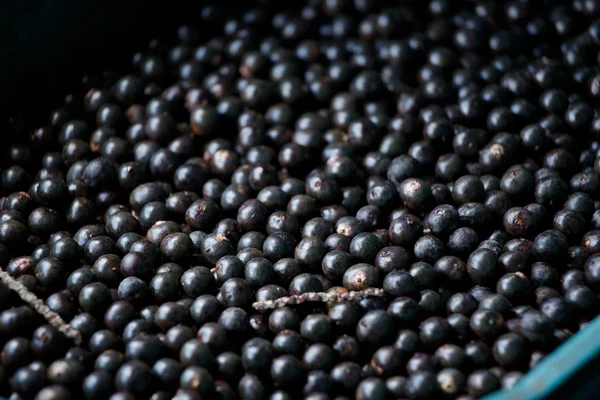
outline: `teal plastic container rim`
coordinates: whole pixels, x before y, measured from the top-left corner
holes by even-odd
[[[510,390],[501,390],[484,397],[482,400],[540,400],[545,399],[585,367],[589,362],[600,354],[600,318],[595,318],[583,329],[546,357],[541,363],[528,373]],[[577,394],[577,388],[573,388],[573,393]]]

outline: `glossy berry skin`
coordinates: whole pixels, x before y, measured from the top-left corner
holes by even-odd
[[[219,292],[219,301],[228,307],[247,306],[252,300],[252,293],[250,285],[247,281],[239,278],[231,278],[224,283]]]
[[[399,246],[387,246],[380,250],[375,257],[374,266],[382,273],[388,273],[396,269],[400,270],[407,269],[410,258],[410,254],[403,248]]]
[[[212,201],[205,199],[200,199],[191,204],[186,213],[186,221],[193,229],[205,229],[220,218],[221,212],[218,206]]]
[[[595,58],[600,40],[599,1],[544,2],[544,13],[536,2],[463,2],[431,0],[426,3],[328,0],[308,2],[300,7],[239,7],[233,14],[222,4],[202,5],[195,20],[170,32],[161,30],[131,57],[129,67],[114,63],[89,75],[76,76],[67,92],[55,86],[59,104],[48,109],[34,101],[27,115],[11,115],[0,177],[0,267],[82,335],[82,345],[75,345],[5,285],[0,285],[0,389],[17,399],[272,399],[473,399],[512,386],[563,343],[588,325],[600,311],[600,118],[597,114],[600,80]]]
[[[355,363],[351,362],[343,362],[338,364],[331,370],[330,375],[332,379],[344,393],[352,393],[358,385],[361,379],[361,370],[359,365]]]
[[[233,247],[229,240],[222,234],[209,234],[204,240],[202,244],[202,253],[209,263],[215,264],[220,258],[224,256],[233,254]]]
[[[392,319],[384,310],[375,310],[374,311],[370,311],[363,316],[357,325],[356,336],[358,340],[368,346],[373,346],[377,343],[384,343],[390,340],[393,334],[392,329]]]
[[[185,272],[181,277],[181,285],[183,292],[187,294],[191,298],[196,298],[212,290],[215,284],[213,275],[211,274],[209,269],[205,267],[193,267]]]
[[[426,398],[431,397],[436,395],[437,391],[437,379],[434,373],[427,371],[417,372],[410,375],[405,384],[404,390],[406,394],[412,397],[417,398]]]
[[[239,207],[237,219],[240,229],[247,231],[251,231],[262,227],[262,226],[266,220],[268,211],[266,205],[258,200],[248,200]]]
[[[535,257],[541,261],[544,261],[554,263],[559,262],[559,260],[565,259],[567,254],[568,248],[567,239],[561,232],[549,230],[538,235],[534,240],[532,249]]]
[[[350,244],[350,254],[355,257],[355,258],[364,262],[369,262],[373,260],[382,247],[382,243],[375,235],[368,233],[364,232],[359,234],[353,238]]]
[[[508,333],[501,336],[494,342],[493,351],[494,357],[500,365],[510,368],[518,368],[523,366],[527,362],[529,353],[525,340],[517,334],[513,333]]]
[[[270,374],[276,386],[281,387],[290,388],[294,387],[300,383],[305,379],[305,373],[303,365],[298,359],[291,355],[283,355],[274,359],[271,366]]]
[[[377,269],[370,264],[360,263],[352,266],[345,271],[342,279],[344,287],[349,290],[361,290],[370,287],[375,287],[379,279],[379,273]]]
[[[297,243],[296,239],[289,232],[275,232],[265,238],[261,247],[262,251],[266,258],[273,262],[279,261],[284,258],[293,257]]]
[[[406,272],[398,271],[392,271],[384,277],[383,286],[384,290],[390,295],[397,297],[400,296],[408,296],[412,295],[416,292],[417,288],[417,283],[414,277]]]
[[[389,233],[391,242],[396,245],[401,246],[415,242],[421,236],[423,229],[423,224],[419,218],[415,216],[407,214],[392,221],[389,229]]]
[[[213,362],[213,357],[209,347],[204,343],[196,339],[191,339],[182,344],[179,354],[179,360],[183,366],[187,366],[196,365],[204,367],[210,366]]]
[[[91,283],[84,286],[79,293],[79,303],[85,311],[92,313],[104,312],[110,303],[111,301],[111,297],[110,292],[107,286],[99,282],[95,283]]]
[[[88,163],[83,173],[82,177],[85,183],[96,189],[110,188],[117,180],[117,174],[113,163],[107,158],[100,157]]]
[[[299,242],[295,249],[294,258],[302,264],[308,266],[314,266],[318,265],[325,254],[326,250],[324,243],[320,240],[314,237],[306,237]]]
[[[498,378],[494,375],[488,371],[484,370],[477,370],[470,374],[467,380],[467,385],[468,391],[470,395],[479,397],[492,392],[500,388],[500,382]]]
[[[262,257],[258,257],[250,260],[246,263],[244,273],[245,278],[247,282],[251,285],[255,287],[262,287],[272,282],[274,274],[274,269],[272,263],[268,260]]]
[[[453,256],[445,256],[435,261],[434,267],[439,277],[449,285],[454,285],[460,287],[466,281],[468,273],[467,270],[467,264],[458,258]]]
[[[467,262],[467,271],[472,280],[477,283],[484,284],[493,282],[496,277],[500,273],[500,269],[498,265],[498,255],[491,250],[479,248],[471,254]]]
[[[424,222],[426,227],[430,230],[432,234],[438,237],[447,237],[458,228],[459,222],[459,215],[455,208],[446,204],[435,207],[428,215]]]
[[[446,254],[446,248],[443,242],[439,239],[434,236],[430,235],[425,235],[418,239],[415,244],[413,252],[418,259],[431,264],[435,263],[435,262]]]
[[[527,299],[531,294],[531,284],[525,275],[519,272],[514,273],[510,273],[503,276],[498,280],[496,288],[498,293],[506,297],[510,302],[516,303]]]
[[[471,328],[476,334],[485,339],[493,338],[498,336],[501,333],[504,326],[504,318],[498,313],[494,311],[485,309],[475,311],[471,317],[470,324]]]
[[[317,314],[311,314],[304,319],[301,324],[300,328],[300,332],[305,339],[312,342],[328,342],[331,332],[331,323],[330,319],[326,316]]]

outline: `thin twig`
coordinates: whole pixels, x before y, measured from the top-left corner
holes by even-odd
[[[338,303],[344,301],[352,301],[361,298],[373,296],[380,296],[384,295],[384,290],[380,288],[367,288],[367,289],[356,291],[351,291],[343,293],[339,292],[311,292],[298,295],[288,296],[273,300],[267,300],[255,302],[252,307],[260,311],[265,311],[269,309],[275,309],[289,305],[293,305],[308,302],[331,302]]]
[[[45,318],[48,322],[52,326],[67,337],[74,341],[77,346],[81,345],[83,340],[79,331],[72,328],[69,324],[65,322],[59,314],[53,311],[39,298],[26,287],[1,268],[0,269],[0,280],[6,284],[8,288],[16,292],[22,300],[31,306],[36,311]]]

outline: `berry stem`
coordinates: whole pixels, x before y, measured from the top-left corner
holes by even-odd
[[[265,311],[270,309],[274,309],[290,305],[300,304],[306,302],[323,302],[328,303],[330,302],[337,303],[345,301],[353,301],[360,298],[374,296],[380,296],[384,295],[384,290],[380,288],[369,288],[357,291],[350,291],[345,293],[329,292],[311,292],[298,295],[288,296],[273,300],[267,300],[254,302],[252,307],[260,311]]]
[[[0,280],[10,289],[16,292],[22,300],[28,304],[48,321],[48,323],[74,342],[79,347],[82,343],[82,338],[80,332],[65,322],[59,314],[53,311],[39,298],[20,282],[16,280],[0,267]]]

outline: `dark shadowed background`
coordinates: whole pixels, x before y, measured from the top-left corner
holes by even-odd
[[[43,105],[50,104],[59,94],[64,95],[66,88],[80,78],[83,71],[91,69],[102,69],[120,62],[129,62],[134,51],[146,45],[150,37],[174,33],[178,24],[199,22],[201,6],[216,2],[212,0],[180,1],[155,0],[5,0],[0,3],[0,41],[2,48],[0,60],[0,133],[6,138],[5,131],[15,129],[7,129],[8,117],[18,115],[23,124],[30,124],[43,113]],[[220,4],[229,3],[231,10],[239,9],[241,4],[252,4],[254,0],[219,0]]]

